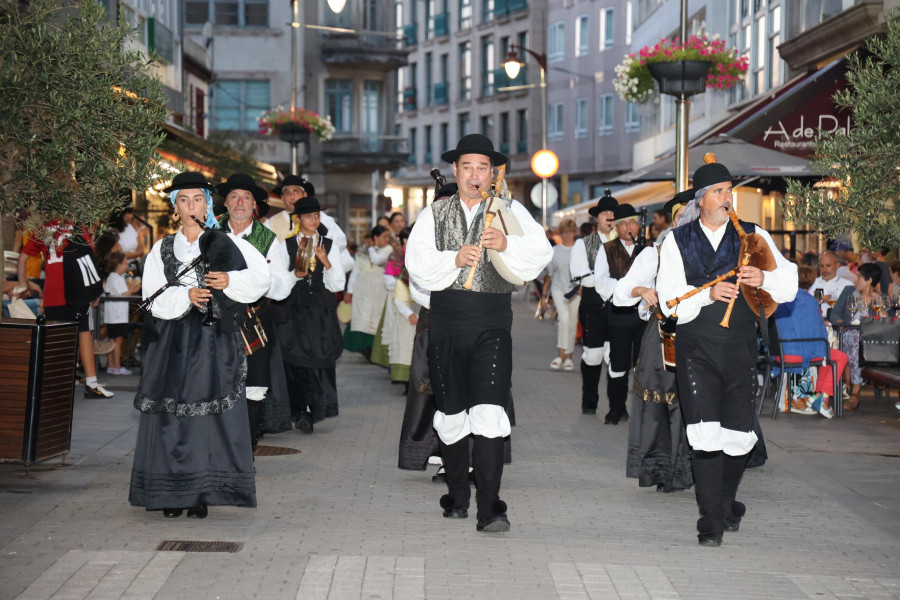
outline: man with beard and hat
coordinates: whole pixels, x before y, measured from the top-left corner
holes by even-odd
[[[300,199],[306,197],[314,197],[316,193],[314,185],[306,179],[297,175],[287,175],[279,185],[272,190],[273,194],[284,201],[286,209],[264,221],[265,225],[274,231],[280,240],[285,240],[292,235],[293,228],[292,213],[295,203]],[[354,263],[354,259],[347,249],[347,239],[345,234],[334,219],[323,211],[319,211],[320,224],[322,228],[320,234],[332,240],[339,247],[342,266],[345,274],[352,270]]]
[[[316,197],[302,197],[294,204],[293,213],[296,225],[286,242],[288,257],[295,283],[288,298],[279,304],[280,316],[276,317],[285,334],[279,336],[289,387],[292,416],[299,431],[312,434],[314,423],[338,414],[335,364],[344,349],[340,324],[337,317],[337,301],[334,294],[343,290],[346,280],[344,271],[340,264],[340,251],[335,242],[320,233],[320,205]],[[308,253],[302,251],[307,243],[313,250]]]
[[[598,253],[603,245],[616,236],[612,231],[615,209],[619,202],[611,196],[608,188],[605,195],[589,211],[591,216],[596,218],[597,230],[592,234],[576,241],[572,249],[570,261],[570,273],[573,278],[582,282],[582,299],[579,308],[579,320],[582,326],[582,336],[583,350],[581,363],[582,383],[582,413],[586,415],[596,414],[599,398],[599,383],[601,378],[604,350],[608,342],[607,332],[608,326],[607,304],[597,293],[593,273]]]
[[[723,164],[711,163],[698,168],[693,177],[695,197],[684,211],[678,225],[662,244],[657,289],[660,305],[665,315],[678,314],[676,345],[679,398],[692,452],[692,467],[700,518],[697,523],[698,540],[701,545],[721,546],[724,531],[737,531],[746,506],[735,498],[750,452],[758,439],[753,430],[757,384],[757,362],[758,352],[756,316],[740,292],[740,284],[767,291],[775,302],[790,302],[798,290],[797,267],[785,260],[767,232],[752,223],[740,223],[746,233],[761,236],[775,258],[775,270],[764,271],[750,265],[740,267],[737,276],[717,283],[670,309],[665,304],[728,272],[741,262],[741,239],[727,212],[733,205],[732,175]],[[719,325],[731,299],[735,299],[728,329]]]
[[[628,389],[628,373],[635,364],[639,353],[644,325],[639,315],[637,306],[614,306],[611,302],[618,280],[625,276],[642,249],[636,246],[639,230],[638,217],[634,207],[629,204],[616,206],[614,214],[617,239],[604,243],[602,251],[598,252],[593,273],[596,292],[605,303],[610,303],[607,308],[608,324],[607,336],[610,344],[607,389],[609,410],[604,419],[605,424],[617,425],[619,421],[628,419],[626,404]]]
[[[491,140],[477,133],[462,137],[455,150],[446,151],[441,157],[453,165],[459,193],[426,207],[419,216],[407,243],[406,266],[413,281],[431,292],[429,370],[437,407],[433,423],[438,433],[449,493],[441,498],[444,518],[467,518],[471,492],[468,478],[470,434],[474,439],[472,452],[476,491],[477,531],[502,532],[510,530],[504,502],[499,497],[504,455],[504,438],[510,434],[510,420],[506,410],[512,374],[511,293],[517,286],[501,277],[493,260],[482,260],[482,248],[496,251],[519,282],[534,280],[552,259],[552,250],[543,229],[521,204],[510,198],[492,198],[492,203],[511,213],[522,227],[523,235],[507,235],[499,228],[484,229],[486,205],[481,193],[490,190],[494,167],[505,164],[508,157],[494,150]],[[463,288],[470,271],[477,266],[471,290]]]
[[[224,203],[227,213],[220,215],[217,220],[220,228],[233,239],[242,238],[255,248],[266,258],[270,275],[270,285],[267,293],[250,307],[258,317],[268,339],[266,345],[250,354],[247,359],[247,401],[252,445],[254,450],[264,429],[264,418],[266,422],[265,430],[273,433],[291,429],[289,402],[272,313],[269,300],[283,300],[289,295],[295,280],[291,275],[285,243],[277,239],[275,234],[258,221],[269,212],[268,193],[248,175],[239,173],[229,177],[226,182],[217,186],[217,193],[225,199]],[[266,412],[270,413],[269,418],[265,419]]]

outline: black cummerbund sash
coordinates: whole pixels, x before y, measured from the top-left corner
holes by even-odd
[[[448,289],[431,293],[430,335],[432,340],[449,335],[465,334],[496,329],[511,331],[513,315],[511,305],[511,293],[500,294]]]

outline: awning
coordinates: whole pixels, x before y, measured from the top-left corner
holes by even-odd
[[[673,181],[659,181],[655,182],[641,183],[613,193],[614,197],[622,204],[631,204],[637,209],[663,204],[672,198],[675,193],[675,186]],[[551,216],[551,227],[556,227],[563,219],[573,219],[579,224],[588,221],[590,217],[588,210],[597,204],[599,197],[579,204],[554,211]]]
[[[752,144],[731,136],[722,134],[695,145],[689,149],[688,163],[691,173],[704,164],[704,157],[708,152],[716,155],[717,161],[727,166],[734,177],[738,178],[751,177],[810,177],[814,175],[807,159],[794,156]],[[644,181],[652,181],[675,180],[676,163],[674,154],[648,166],[618,176],[610,182],[628,183]]]

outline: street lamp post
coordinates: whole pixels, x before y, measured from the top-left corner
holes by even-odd
[[[547,100],[546,81],[547,57],[544,53],[539,54],[525,47],[511,43],[509,52],[503,65],[505,72],[510,79],[516,79],[523,64],[519,59],[516,51],[520,50],[528,53],[536,60],[540,68],[541,114],[541,122],[542,126],[541,135],[541,150],[547,150]],[[541,202],[542,216],[542,224],[545,230],[547,226],[548,192],[548,177],[542,177],[542,198]]]
[[[299,21],[302,10],[302,0],[291,0],[292,14],[292,20],[290,24],[292,29],[291,46],[291,101],[290,108],[292,113],[298,108],[298,96],[300,101],[305,107],[305,78],[303,54],[303,38],[302,34],[304,27]],[[299,175],[298,141],[294,140],[291,144],[291,174]],[[341,13],[347,0],[327,0],[328,7],[335,13]]]

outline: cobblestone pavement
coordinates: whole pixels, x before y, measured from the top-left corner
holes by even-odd
[[[900,599],[900,414],[864,398],[863,408],[840,419],[787,415],[761,419],[770,458],[765,466],[746,473],[740,494],[749,511],[740,528],[718,549],[697,546],[694,529],[697,513],[692,492],[658,493],[624,477],[627,426],[604,426],[601,418],[580,415],[580,373],[549,370],[556,349],[553,324],[531,320],[532,306],[516,300],[514,393],[518,423],[513,432],[513,463],[506,468],[501,495],[509,503],[510,533],[490,535],[475,532],[475,520],[443,520],[437,502],[444,488],[431,482],[432,473],[397,470],[397,446],[404,399],[383,370],[346,353],[337,369],[341,415],[318,426],[311,437],[293,431],[265,437],[262,444],[298,448],[301,454],[257,458],[258,509],[212,507],[207,520],[170,519],[129,506],[127,494],[138,416],[130,404],[136,378],[108,379],[118,391],[112,400],[76,400],[73,448],[64,467],[57,460],[33,467],[27,477],[21,465],[0,464],[0,599],[24,598],[309,599],[645,599]],[[237,542],[237,553],[156,551],[163,540]]]

